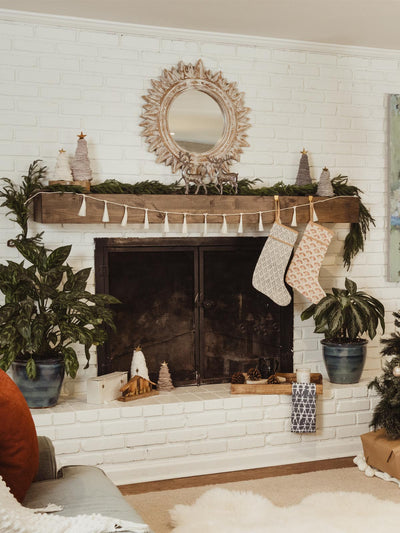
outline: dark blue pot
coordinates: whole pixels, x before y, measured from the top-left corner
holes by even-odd
[[[64,362],[59,360],[54,359],[38,362],[36,362],[37,371],[37,375],[36,379],[32,380],[28,378],[26,370],[26,362],[22,361],[14,361],[11,366],[12,376],[14,381],[20,389],[30,408],[45,408],[55,406],[58,400],[64,376]]]
[[[321,342],[323,346],[323,356],[330,382],[338,384],[350,384],[359,382],[364,366],[366,358],[366,346],[368,341],[363,339],[360,343],[354,344],[338,344],[323,340]]]

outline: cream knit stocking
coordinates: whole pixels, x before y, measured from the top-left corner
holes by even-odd
[[[255,288],[267,296],[277,304],[284,307],[290,303],[291,297],[284,283],[284,274],[295,242],[297,238],[298,232],[275,221],[272,227],[268,238],[264,246],[257,263],[254,271],[252,283]]]
[[[310,221],[307,225],[302,238],[295,252],[286,276],[286,282],[313,303],[318,303],[326,294],[321,287],[318,281],[319,272],[327,250],[333,235],[332,231],[320,225]]]

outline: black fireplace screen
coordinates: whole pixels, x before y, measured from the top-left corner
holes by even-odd
[[[279,370],[287,372],[293,371],[293,306],[280,307],[251,286],[252,275],[265,238],[220,238],[96,239],[95,271],[96,275],[96,291],[109,293],[117,297],[122,303],[114,306],[117,330],[110,333],[109,340],[105,346],[98,349],[98,364],[99,374],[120,370],[129,370],[134,347],[140,345],[145,355],[151,381],[156,381],[161,363],[167,360],[175,385],[227,382],[234,372],[257,366],[259,357],[275,357],[279,362]]]

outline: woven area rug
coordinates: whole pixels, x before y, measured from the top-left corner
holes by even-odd
[[[278,507],[262,496],[249,492],[232,491],[218,488],[206,491],[193,505],[176,505],[170,512],[174,533],[269,533],[282,532],[310,533],[310,531],[320,531],[324,533],[363,533],[367,532],[386,533],[399,531],[399,522],[400,504],[378,499],[369,494],[354,492],[334,492],[316,493],[306,497],[299,504],[288,507]]]

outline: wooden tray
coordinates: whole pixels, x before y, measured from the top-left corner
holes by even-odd
[[[292,383],[296,381],[296,373],[277,373],[278,376],[285,377],[287,381],[285,383],[277,384],[265,384],[267,383],[259,384],[231,384],[231,394],[288,394],[288,395],[292,394]],[[311,373],[311,383],[316,383],[316,394],[323,394],[323,381],[321,373]]]

